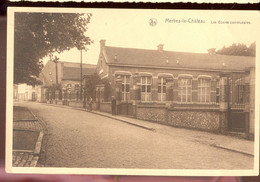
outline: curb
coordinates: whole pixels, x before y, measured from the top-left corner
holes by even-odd
[[[95,111],[90,111],[92,112],[88,112],[91,113],[96,114],[102,116],[113,119],[129,124],[134,126],[142,128],[147,130],[154,131],[156,130],[154,128],[150,128],[145,126],[133,123],[123,119],[111,116],[109,116],[105,114],[99,113]],[[51,106],[63,108],[67,108],[77,110],[83,111],[87,112],[86,111],[84,108],[80,108],[67,106],[59,105],[49,104],[43,103],[43,104]]]
[[[231,148],[224,146],[220,145],[216,144],[218,145],[214,144],[211,144],[211,146],[222,149],[234,152],[238,153],[252,157],[254,157],[254,154],[251,154],[251,153],[236,149]]]
[[[39,155],[41,148],[42,141],[43,137],[43,133],[41,130],[40,132],[35,146],[34,153],[34,154]]]
[[[28,109],[30,112],[39,123],[41,123],[42,127],[43,125],[43,131],[38,132],[40,133],[39,134],[37,141],[35,145],[35,147],[33,151],[34,157],[32,162],[31,163],[30,167],[36,167],[36,166],[38,162],[41,149],[42,145],[42,141],[44,136],[44,132],[43,132],[45,129],[47,132],[47,128],[44,122],[40,119],[29,109]]]
[[[145,126],[133,123],[122,119],[111,116],[105,115],[101,113],[98,113],[94,111],[93,111],[89,113],[92,113],[103,116],[109,118],[124,122],[125,123],[139,127],[147,130],[154,131],[156,130],[154,128],[150,128]]]

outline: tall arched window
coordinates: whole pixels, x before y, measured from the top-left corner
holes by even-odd
[[[141,101],[151,101],[151,85],[152,77],[150,76],[142,76],[141,79]]]
[[[166,101],[166,77],[159,77],[158,80],[158,101],[162,102]]]
[[[122,97],[121,97],[123,101],[126,101],[130,99],[130,75],[121,75],[122,81]]]
[[[192,96],[191,92],[192,88],[192,78],[182,77],[184,78],[180,77],[178,81],[178,100],[179,102],[188,103],[192,101]]]
[[[208,103],[210,102],[211,92],[211,82],[210,78],[199,78],[198,81],[198,101],[202,103]]]

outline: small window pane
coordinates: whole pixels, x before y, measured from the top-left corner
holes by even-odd
[[[126,84],[126,92],[129,92],[130,85],[128,84]]]
[[[130,83],[130,76],[126,76],[126,83]]]
[[[158,93],[161,93],[161,86],[158,86]]]
[[[191,102],[191,95],[188,95],[187,98],[187,102]]]
[[[141,92],[145,92],[145,85],[142,85]]]
[[[147,83],[150,84],[151,84],[151,77],[147,77]]]
[[[147,85],[147,92],[151,92],[151,86],[149,85]]]
[[[218,96],[219,92],[219,88],[216,89],[216,93]]]
[[[144,84],[145,82],[145,77],[141,77],[141,84]]]
[[[216,102],[219,103],[219,96],[216,96]]]

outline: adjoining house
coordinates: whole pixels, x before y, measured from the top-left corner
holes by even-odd
[[[34,86],[28,85],[24,83],[22,84],[14,84],[14,92],[13,99],[16,101],[36,101],[37,97],[37,86]]]
[[[237,132],[242,132],[254,136],[254,119],[255,73],[255,57],[248,57],[219,55],[210,50],[208,54],[179,52],[167,51],[163,49],[163,45],[158,45],[158,50],[151,50],[105,46],[105,40],[100,40],[100,54],[98,59],[97,72],[101,78],[109,80],[113,89],[110,96],[104,97],[105,90],[104,86],[98,85],[96,89],[97,95],[96,101],[98,110],[106,112],[111,112],[111,95],[115,96],[117,105],[117,114],[128,115],[141,119],[181,127],[185,127],[220,132],[232,131]]]
[[[44,102],[65,105],[76,106],[83,107],[83,88],[81,89],[83,78],[81,78],[85,75],[91,75],[96,72],[96,65],[88,64],[84,64],[68,62],[64,62],[60,61],[56,63],[51,61],[48,61],[41,72],[39,77],[43,84],[38,90],[38,102]]]
[[[13,99],[14,101],[18,101],[18,84],[13,84]]]

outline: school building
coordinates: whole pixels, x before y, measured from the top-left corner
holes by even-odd
[[[112,90],[109,91],[110,95],[104,94],[109,92],[103,84],[96,87],[96,109],[105,112],[111,112],[111,97],[114,96],[116,100],[117,110],[117,114],[126,115],[140,119],[180,127],[192,128],[217,132],[241,132],[252,138],[254,136],[255,124],[254,120],[255,112],[255,57],[231,56],[217,54],[212,50],[207,53],[192,53],[168,51],[164,50],[162,44],[158,45],[157,49],[152,50],[129,48],[115,47],[107,46],[105,40],[100,40],[100,53],[97,66],[97,72],[101,78],[109,80]]]

